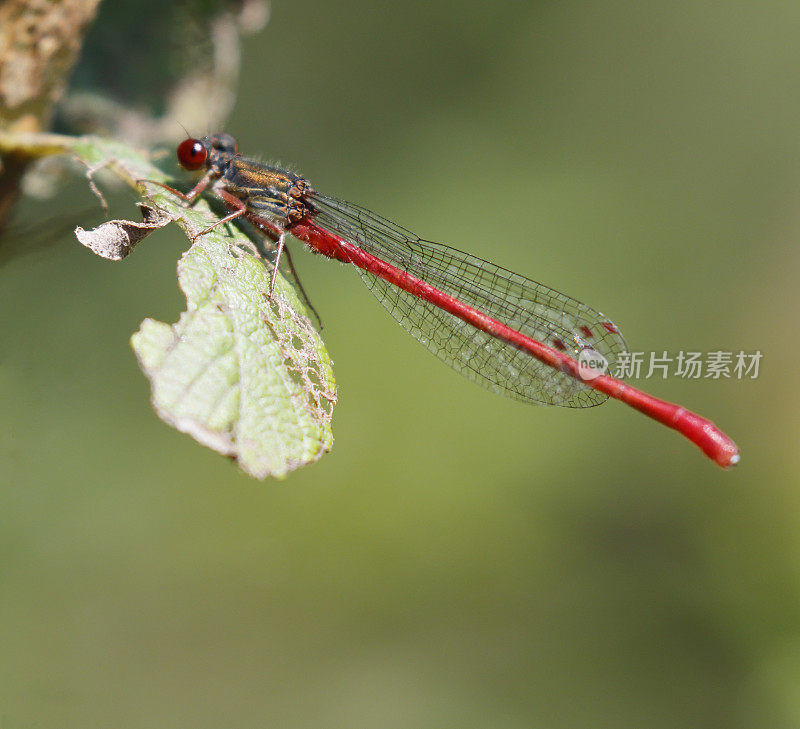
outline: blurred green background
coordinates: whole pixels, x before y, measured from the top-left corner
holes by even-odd
[[[724,473],[677,435],[616,403],[585,411],[528,407],[490,394],[449,371],[397,326],[349,269],[304,253],[295,258],[323,321],[339,384],[333,453],[284,481],[259,483],[157,419],[127,339],[146,315],[174,322],[182,307],[174,265],[186,243],[177,230],[154,235],[121,265],[101,261],[66,235],[58,245],[16,258],[0,269],[0,723],[4,729],[35,727],[294,727],[795,728],[800,724],[800,403],[796,384],[800,213],[800,6],[795,2],[664,1],[319,3],[275,0],[267,30],[247,40],[239,99],[229,128],[245,151],[296,166],[319,189],[363,204],[434,240],[447,241],[542,281],[606,312],[621,326],[633,350],[763,351],[758,380],[648,380],[645,388],[714,419],[741,444],[742,464]],[[62,200],[92,204],[84,184],[74,183]],[[20,217],[41,215],[41,204],[25,202]]]

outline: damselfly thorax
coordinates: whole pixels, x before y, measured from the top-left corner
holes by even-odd
[[[191,170],[206,167],[208,180],[214,192],[225,191],[245,205],[251,217],[266,216],[279,226],[286,228],[313,213],[308,197],[314,192],[307,180],[291,171],[253,159],[245,157],[238,153],[235,140],[228,134],[217,134],[198,140],[186,140],[178,149],[178,158],[183,167]],[[234,204],[235,210],[240,208]]]

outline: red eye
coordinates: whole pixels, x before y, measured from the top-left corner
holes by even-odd
[[[192,171],[200,169],[205,164],[207,157],[206,149],[202,143],[196,139],[189,138],[182,142],[177,149],[177,158],[179,163],[184,169]]]

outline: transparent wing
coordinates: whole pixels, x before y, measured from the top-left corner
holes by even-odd
[[[314,193],[315,223],[349,240],[367,252],[407,272],[529,337],[562,351],[576,359],[584,349],[592,349],[601,354],[612,369],[627,346],[617,327],[603,314],[557,291],[486,261],[442,244],[422,240],[403,228],[359,206]],[[443,361],[471,380],[499,393],[529,402],[570,407],[590,407],[605,402],[607,396],[592,389],[583,382],[552,368],[509,344],[475,328],[453,315],[365,271],[358,269],[367,286],[394,318],[414,337]]]

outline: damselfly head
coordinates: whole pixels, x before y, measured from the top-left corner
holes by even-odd
[[[185,169],[191,171],[196,171],[205,165],[208,155],[205,145],[200,140],[192,138],[187,138],[177,147],[177,158],[180,165]]]
[[[205,138],[204,141],[210,142],[211,148],[216,151],[225,154],[233,155],[237,154],[237,143],[235,139],[232,135],[225,133],[217,133]]]

